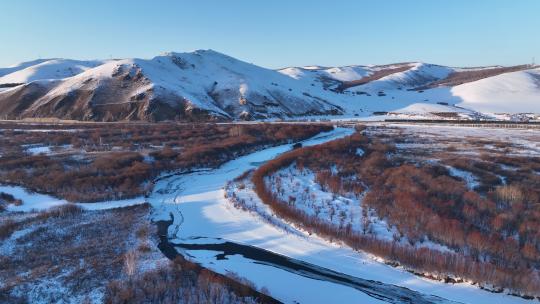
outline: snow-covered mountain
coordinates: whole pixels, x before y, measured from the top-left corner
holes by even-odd
[[[507,67],[498,66],[467,68],[458,68],[422,63],[401,63],[381,66],[352,66],[332,68],[328,67],[311,67],[299,68],[291,67],[279,70],[282,73],[313,86],[317,86],[340,94],[331,100],[345,110],[346,115],[364,116],[368,113],[377,112],[392,112],[427,117],[432,117],[444,112],[455,113],[455,117],[495,117],[494,113],[540,113],[540,93],[539,68],[526,65]]]
[[[332,95],[314,88],[306,87],[292,78],[272,70],[256,66],[210,50],[200,50],[189,53],[169,53],[149,59],[129,59],[109,61],[95,67],[82,70],[75,76],[59,79],[49,76],[0,92],[0,114],[9,117],[37,117],[50,116],[68,119],[97,120],[114,120],[123,119],[132,120],[201,119],[221,118],[225,119],[248,118],[268,118],[320,114],[342,114],[342,110],[327,99]],[[35,67],[38,75],[43,69],[42,63]],[[2,78],[12,78],[11,73]],[[19,73],[32,67],[14,73]]]
[[[305,67],[301,68],[295,67],[289,67],[278,71],[296,79],[302,79],[321,84],[328,88],[337,90],[354,92],[359,90],[365,92],[382,90],[403,88],[408,89],[419,87],[447,77],[454,69],[447,67],[437,65],[421,63],[398,63],[398,64],[366,66],[324,67]]]
[[[360,88],[354,87],[349,88],[348,90],[356,90],[360,89],[368,91],[375,91],[399,89],[410,89],[418,87],[446,77],[454,71],[448,67],[431,64],[419,63],[413,63],[403,66],[409,69],[400,70],[367,83]],[[373,74],[378,72],[385,71],[385,69],[378,70],[375,70]]]
[[[456,117],[479,117],[483,114],[503,112],[509,113],[540,112],[540,69],[527,66],[503,67],[457,68],[414,62],[383,65],[359,65],[339,67],[323,67],[319,66],[293,67],[277,70],[266,69],[211,50],[200,50],[187,53],[168,53],[149,59],[131,59],[83,61],[63,59],[36,60],[0,70],[0,118],[53,117],[68,119],[105,121],[122,120],[263,119],[315,116],[365,117],[377,112],[386,112],[421,115],[428,117],[454,112]],[[453,117],[445,114],[441,117]]]
[[[105,61],[93,60],[95,61],[86,61],[63,59],[47,59],[24,63],[23,63],[11,68],[0,69],[0,85],[5,84],[18,84],[30,82],[35,80],[52,79],[60,79],[74,76],[82,72],[105,63]]]
[[[327,67],[313,66],[309,66],[305,67],[291,67],[282,69],[277,71],[283,74],[298,80],[302,80],[311,84],[332,89],[337,87],[344,82],[357,80],[369,75],[370,71],[368,67],[362,66]]]

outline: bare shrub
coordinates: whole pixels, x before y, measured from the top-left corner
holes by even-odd
[[[136,232],[136,236],[140,239],[144,239],[148,238],[149,233],[150,231],[150,227],[147,225],[142,225]]]
[[[132,276],[135,274],[137,267],[137,261],[138,257],[136,251],[128,251],[124,256],[124,269],[126,273],[128,276]]]
[[[58,206],[53,207],[47,210],[40,213],[39,217],[43,219],[48,219],[46,218],[54,217],[59,218],[72,216],[77,215],[83,212],[82,208],[74,204],[68,203],[69,204],[65,204]]]
[[[506,203],[511,205],[512,204],[519,203],[523,202],[525,197],[521,188],[514,185],[506,185],[502,186],[499,186],[495,188],[495,195],[497,199],[501,202]]]
[[[12,233],[16,230],[17,224],[16,222],[10,219],[7,219],[0,223],[0,240],[8,238]]]
[[[13,204],[17,206],[19,206],[23,204],[22,200],[18,199],[17,199],[12,195],[8,193],[2,192],[0,192],[0,203],[3,201],[7,203],[8,204]]]
[[[152,249],[151,246],[148,242],[143,242],[145,243],[140,244],[138,248],[137,249],[138,251],[142,253],[146,253],[151,252]]]

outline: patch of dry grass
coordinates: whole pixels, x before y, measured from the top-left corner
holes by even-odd
[[[4,282],[0,292],[0,302],[18,300],[31,302],[38,298],[46,301],[58,299],[64,300],[83,299],[85,295],[97,290],[103,291],[108,281],[124,278],[126,273],[124,257],[129,255],[140,246],[146,246],[150,249],[133,255],[129,271],[135,272],[138,261],[144,261],[151,256],[152,251],[158,251],[155,247],[155,229],[151,226],[148,218],[150,209],[149,205],[143,205],[104,211],[83,211],[75,205],[66,205],[26,217],[11,221],[15,230],[26,231],[19,237],[9,241],[12,247],[10,254],[1,257],[3,265],[0,269],[0,281]],[[62,288],[45,288],[48,282],[54,282]],[[148,231],[142,235],[137,235],[137,231]]]

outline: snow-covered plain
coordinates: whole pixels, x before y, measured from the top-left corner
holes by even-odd
[[[167,178],[156,184],[155,191],[148,200],[156,208],[155,219],[170,219],[170,214],[174,215],[174,222],[169,228],[169,234],[172,242],[197,244],[206,243],[221,243],[226,240],[241,244],[253,246],[352,276],[404,287],[426,294],[430,294],[451,300],[466,303],[531,303],[524,299],[503,294],[491,293],[466,283],[452,285],[421,278],[401,269],[388,266],[367,255],[326,241],[313,235],[309,236],[301,232],[289,233],[261,219],[255,214],[234,208],[226,199],[223,187],[226,182],[290,149],[289,145],[271,148],[242,157],[227,163],[218,169]],[[287,303],[376,303],[380,301],[355,289],[337,284],[308,278],[300,274],[279,269],[260,263],[256,263],[239,255],[230,256],[224,259],[217,259],[215,251],[187,250],[187,254],[203,265],[221,273],[232,271],[254,282],[260,287],[265,285],[273,296]],[[338,128],[329,134],[306,141],[305,145],[316,144],[351,134],[352,130]]]
[[[373,123],[370,125],[379,125],[391,127],[406,133],[409,136],[417,136],[421,133],[422,139],[452,138],[453,140],[457,140],[471,138],[476,138],[480,140],[492,140],[512,144],[505,153],[510,156],[540,156],[540,132],[535,129],[505,129],[485,127],[481,128],[475,128],[459,126],[430,125],[416,124],[402,124],[382,123]]]

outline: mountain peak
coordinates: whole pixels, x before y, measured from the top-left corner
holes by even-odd
[[[158,57],[162,57],[166,56],[173,57],[189,56],[193,55],[206,56],[220,56],[232,58],[232,57],[222,53],[216,51],[212,49],[196,49],[196,50],[185,52],[169,51],[161,53]]]

